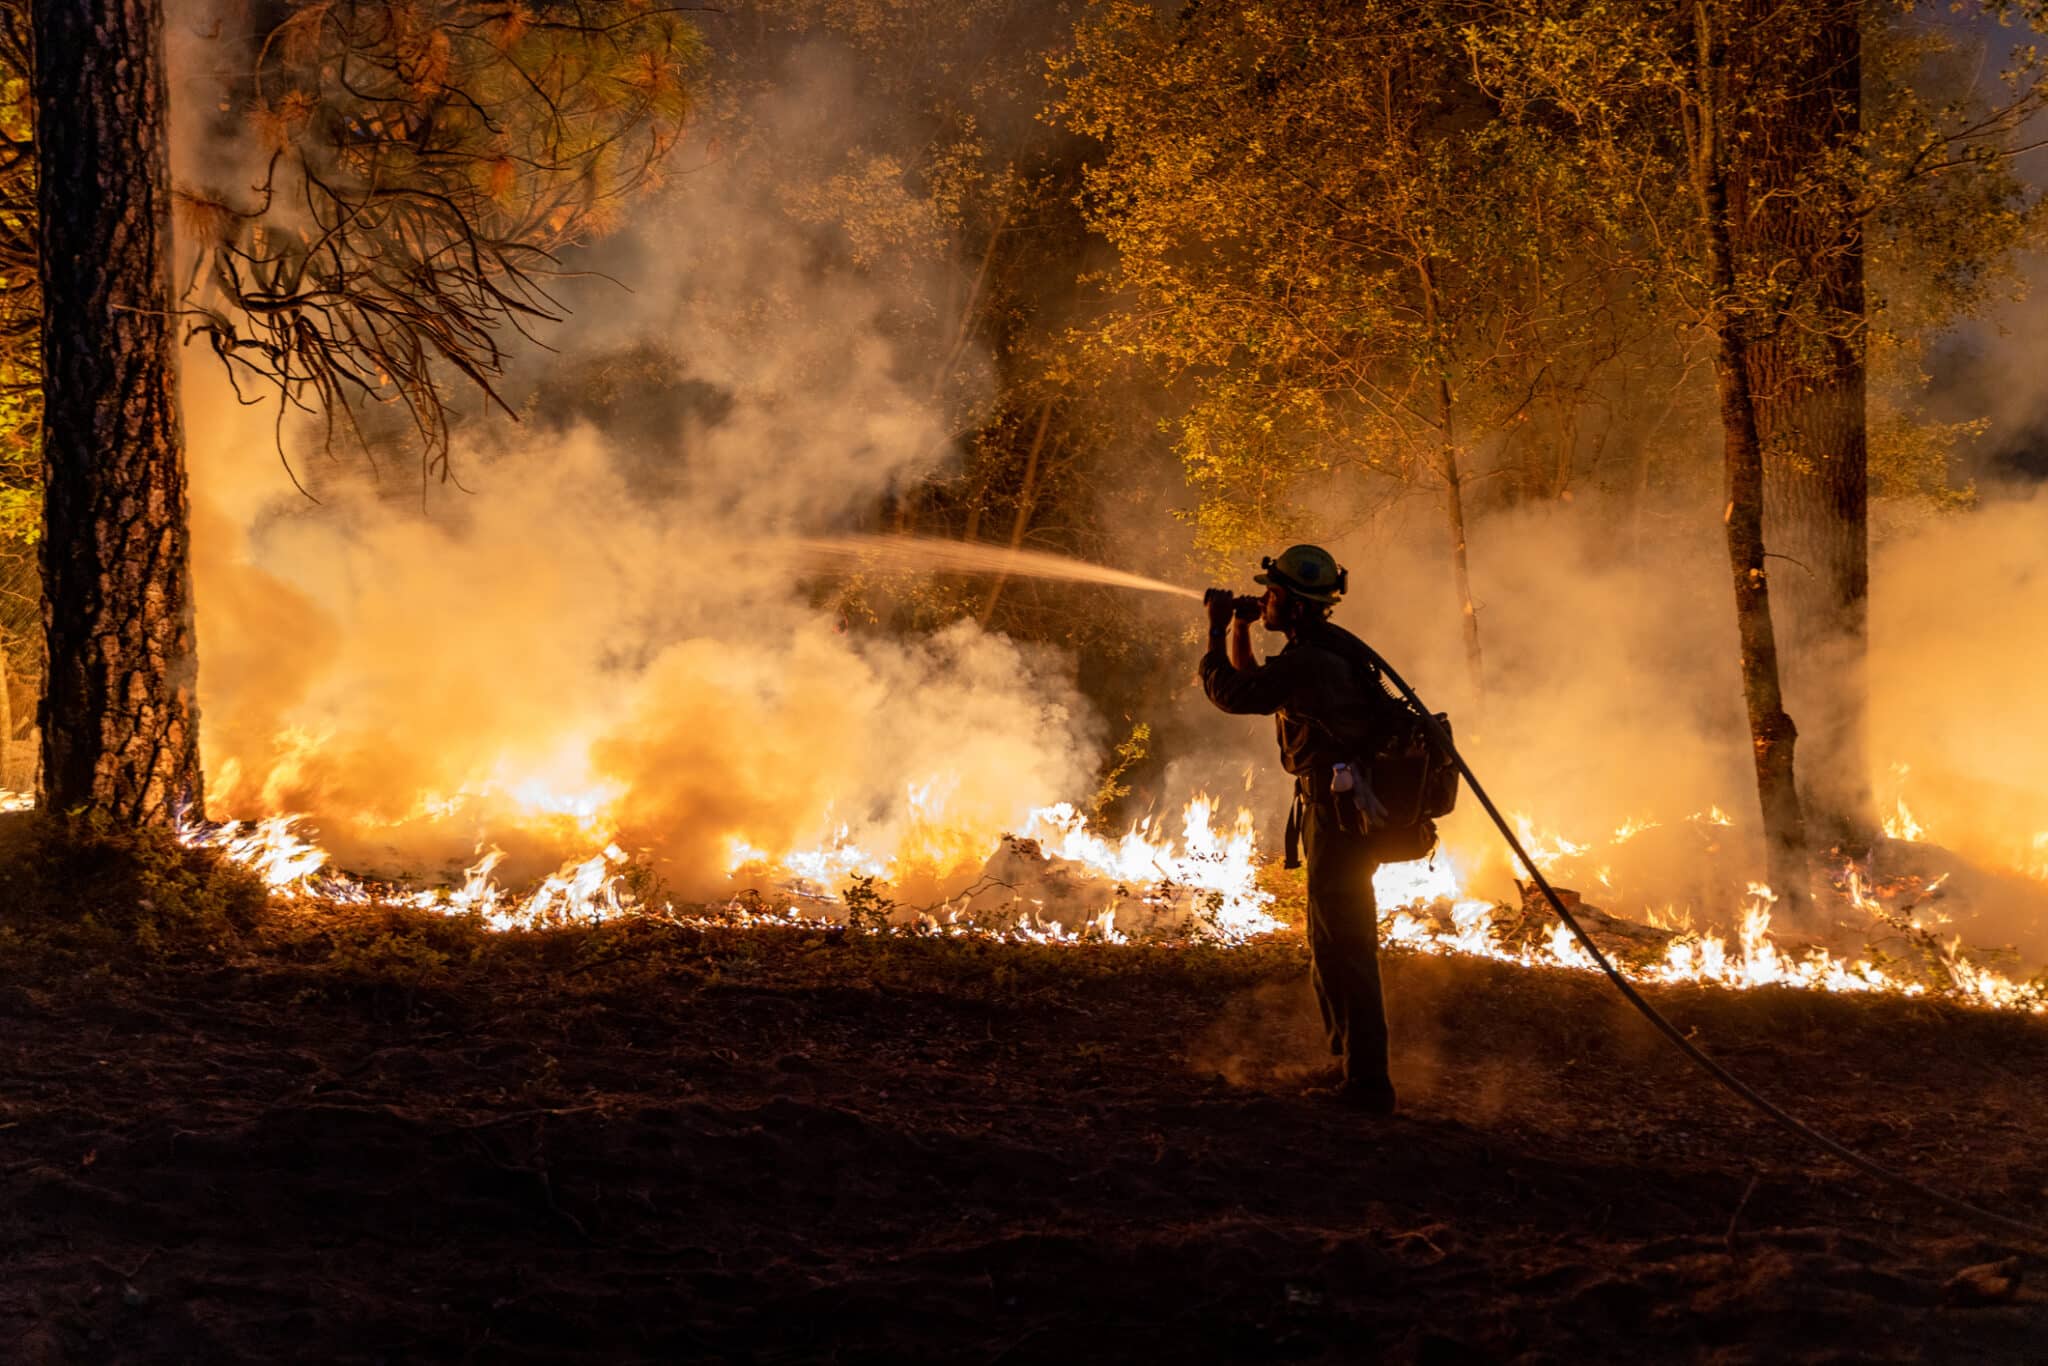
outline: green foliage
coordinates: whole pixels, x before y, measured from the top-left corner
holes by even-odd
[[[32,97],[28,80],[28,16],[26,6],[0,0],[0,689],[11,679],[32,678],[40,671],[40,605],[36,546],[41,530],[41,425],[40,290],[34,226],[36,185],[31,127]]]
[[[2040,190],[2024,176],[2010,148],[2023,139],[2022,127],[2044,104],[2043,80],[2048,71],[2038,50],[2017,44],[1993,85],[1979,80],[1988,61],[1982,37],[1954,22],[1947,6],[1906,0],[1863,24],[1866,92],[1863,145],[1859,150],[1860,202],[1866,210],[1871,263],[1872,325],[1882,343],[1906,348],[1914,356],[1927,337],[2017,287],[2014,252],[2038,232],[2041,208]]]
[[[236,378],[273,387],[282,401],[320,408],[332,427],[362,398],[382,399],[410,417],[425,442],[423,468],[447,474],[447,385],[459,378],[492,396],[508,355],[506,338],[558,314],[545,283],[556,274],[555,252],[613,229],[629,199],[653,183],[679,135],[700,53],[696,32],[677,10],[640,0],[502,5],[461,0],[296,0],[258,40],[250,79],[224,87],[224,98],[271,155],[260,183],[188,188],[179,197],[182,235],[199,253],[184,304],[194,334],[206,336]]]
[[[63,955],[150,960],[213,954],[245,940],[263,923],[268,905],[266,890],[255,873],[207,851],[189,848],[165,830],[117,827],[96,812],[60,816],[23,812],[0,816],[0,922],[14,935]]]
[[[1289,926],[1299,926],[1307,923],[1305,872],[1301,869],[1287,869],[1281,860],[1274,859],[1261,864],[1257,871],[1257,883],[1260,889],[1275,898],[1267,910],[1274,918]]]
[[[899,904],[880,889],[876,877],[856,874],[842,891],[841,898],[846,910],[846,925],[854,931],[884,930],[889,926],[892,913]]]
[[[605,0],[597,5],[476,3],[472,0],[311,0],[295,4],[262,42],[255,85],[244,114],[266,142],[312,175],[345,182],[316,192],[351,195],[371,206],[372,222],[345,226],[395,250],[403,219],[386,220],[372,200],[443,196],[458,206],[469,229],[482,238],[550,250],[614,226],[624,200],[642,187],[676,139],[689,104],[687,78],[700,60],[699,37],[677,11],[640,0]],[[294,273],[318,266],[316,253],[272,257]]]
[[[1878,340],[1870,352],[1870,496],[1897,506],[1910,506],[1922,512],[1953,512],[1976,503],[1976,486],[1956,483],[1956,463],[1966,444],[1992,427],[1988,417],[1963,422],[1938,422],[1918,401],[1926,378],[1913,372],[1909,347]]]
[[[1695,363],[1699,322],[1716,303],[1744,318],[1778,370],[1765,399],[1870,348],[1878,381],[1914,370],[1883,359],[1885,348],[1912,348],[1995,293],[2032,224],[2037,196],[2014,169],[2021,127],[2044,103],[2041,54],[2021,44],[1992,92],[1975,87],[1963,30],[1931,5],[1706,6],[1731,48],[1740,97],[1731,104],[1739,298],[1710,300],[1685,128],[1697,111],[1695,5],[1674,0],[1454,7],[1399,0],[1165,9],[1136,0],[1103,0],[1080,23],[1072,51],[1054,60],[1059,117],[1103,146],[1085,184],[1090,221],[1114,246],[1116,307],[1085,338],[1100,355],[1132,357],[1190,394],[1173,435],[1202,501],[1194,514],[1200,546],[1215,558],[1324,531],[1408,486],[1426,488],[1463,462],[1485,498],[1556,497],[1583,480],[1626,477],[1634,488],[1672,459],[1648,450],[1674,407],[1711,411],[1710,369]],[[1913,389],[1874,381],[1871,406],[1888,444],[1872,458],[1880,489],[1933,491],[1963,427],[1906,441]],[[1863,36],[1862,134],[1827,141],[1858,112],[1824,108],[1811,79],[1844,28]],[[1832,263],[1848,251],[1868,257],[1871,299],[1843,298]],[[1773,456],[1789,472],[1809,455],[1788,447]]]
[[[1974,489],[1954,477],[1958,456],[1990,426],[1986,418],[1939,422],[1926,411],[1923,359],[1930,345],[1960,320],[2021,291],[2017,253],[2040,238],[2045,200],[2008,151],[2029,109],[2040,107],[2044,70],[2038,53],[2018,44],[1989,92],[1979,78],[1987,62],[1982,38],[1931,4],[1910,2],[1865,27],[1866,109],[1870,203],[1870,474],[1872,495],[1927,511],[1953,510],[1974,503]]]
[[[0,0],[0,501],[0,541],[29,545],[35,541],[41,510],[30,500],[12,496],[40,488],[40,289],[34,227],[36,186],[32,131],[32,94],[28,79],[28,18],[25,6]]]
[[[1752,344],[1771,346],[1770,372],[1754,377],[1763,401],[1835,372],[1847,354],[1868,368],[1872,482],[1881,492],[1938,498],[1947,494],[1947,457],[1971,429],[1930,427],[1919,414],[1919,353],[1945,328],[1997,296],[2040,211],[2040,193],[2021,178],[2015,158],[2029,120],[2048,103],[2047,66],[2034,46],[2017,44],[1993,86],[1977,80],[1985,53],[1957,12],[2025,18],[2015,6],[1908,1],[1876,7],[1838,0],[1754,10],[1723,2],[1703,8],[1728,50],[1740,96],[1729,101],[1737,296],[1713,301],[1704,289],[1703,252],[1687,164],[1687,129],[1698,114],[1695,7],[1690,0],[1627,5],[1589,0],[1563,8],[1519,4],[1500,7],[1461,30],[1482,82],[1501,96],[1504,117],[1561,130],[1558,146],[1589,175],[1611,250],[1650,280],[1680,326],[1718,304],[1742,320]],[[1860,109],[1821,108],[1813,85],[1845,29],[1861,56]],[[1832,262],[1852,251],[1863,261],[1863,292],[1844,295]],[[1811,454],[1783,443],[1770,454],[1785,468],[1801,468]]]
[[[1081,24],[1072,53],[1055,63],[1059,114],[1105,148],[1086,179],[1090,221],[1118,250],[1113,285],[1123,303],[1089,338],[1104,353],[1134,356],[1192,393],[1177,429],[1182,464],[1204,498],[1195,515],[1199,544],[1215,558],[1330,530],[1376,500],[1449,481],[1484,447],[1497,453],[1515,488],[1554,494],[1572,483],[1571,460],[1523,437],[1533,421],[1564,444],[1595,384],[1623,379],[1630,347],[1650,352],[1652,318],[1634,304],[1632,277],[1614,270],[1600,226],[1609,213],[1580,162],[1547,124],[1499,118],[1491,94],[1472,79],[1471,53],[1440,7],[1413,0],[1189,8],[1174,18],[1139,0],[1110,0]]]
[[[344,976],[399,985],[418,985],[442,975],[451,962],[451,955],[417,932],[417,925],[399,921],[388,926],[383,932],[337,936],[322,967]]]
[[[1089,823],[1099,826],[1109,815],[1117,803],[1130,794],[1130,786],[1121,781],[1130,771],[1149,756],[1152,737],[1152,728],[1147,722],[1138,722],[1133,727],[1129,737],[1116,746],[1088,806]]]

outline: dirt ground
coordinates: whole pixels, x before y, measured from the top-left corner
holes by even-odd
[[[1236,951],[1028,947],[642,926],[595,935],[522,936],[485,949],[411,930],[312,951],[309,940],[149,970],[0,966],[1,1360],[29,1362],[435,1361],[1028,1362],[1116,1361],[2048,1361],[2048,1266],[2022,1258],[2019,1285],[1968,1268],[2010,1257],[2008,1246],[1804,1151],[1703,1085],[1593,978],[1399,954],[1386,961],[1404,1111],[1373,1121],[1298,1094],[1318,1046],[1298,936]],[[2048,1021],[1805,994],[1660,991],[1655,999],[1741,1073],[1854,1145],[1982,1203],[2048,1220]]]

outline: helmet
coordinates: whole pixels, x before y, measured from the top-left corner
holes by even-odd
[[[1328,552],[1317,546],[1303,544],[1290,547],[1277,557],[1266,557],[1261,561],[1264,572],[1254,576],[1256,583],[1280,587],[1305,599],[1324,604],[1334,604],[1347,588],[1349,572],[1339,566]]]

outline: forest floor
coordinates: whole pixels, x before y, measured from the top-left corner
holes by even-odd
[[[1806,1151],[1709,1088],[1594,977],[1392,952],[1385,963],[1403,1111],[1374,1120],[1300,1094],[1319,1044],[1298,932],[1236,949],[1036,946],[643,924],[493,937],[452,921],[363,911],[283,911],[262,931],[217,950],[162,952],[117,967],[11,939],[0,959],[0,1360],[30,1362],[432,1361],[1033,1362],[1118,1361],[2048,1360],[2048,1267],[2027,1258],[2019,1285],[1981,1268],[2013,1255],[2004,1243]],[[1795,992],[1654,991],[1673,1017],[1763,1090],[1888,1163],[2003,1211],[2048,1219],[2048,1020]]]

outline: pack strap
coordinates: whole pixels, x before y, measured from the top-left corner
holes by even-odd
[[[1297,780],[1286,823],[1284,840],[1285,852],[1283,867],[1290,870],[1301,867],[1300,848],[1306,801],[1303,781]]]

